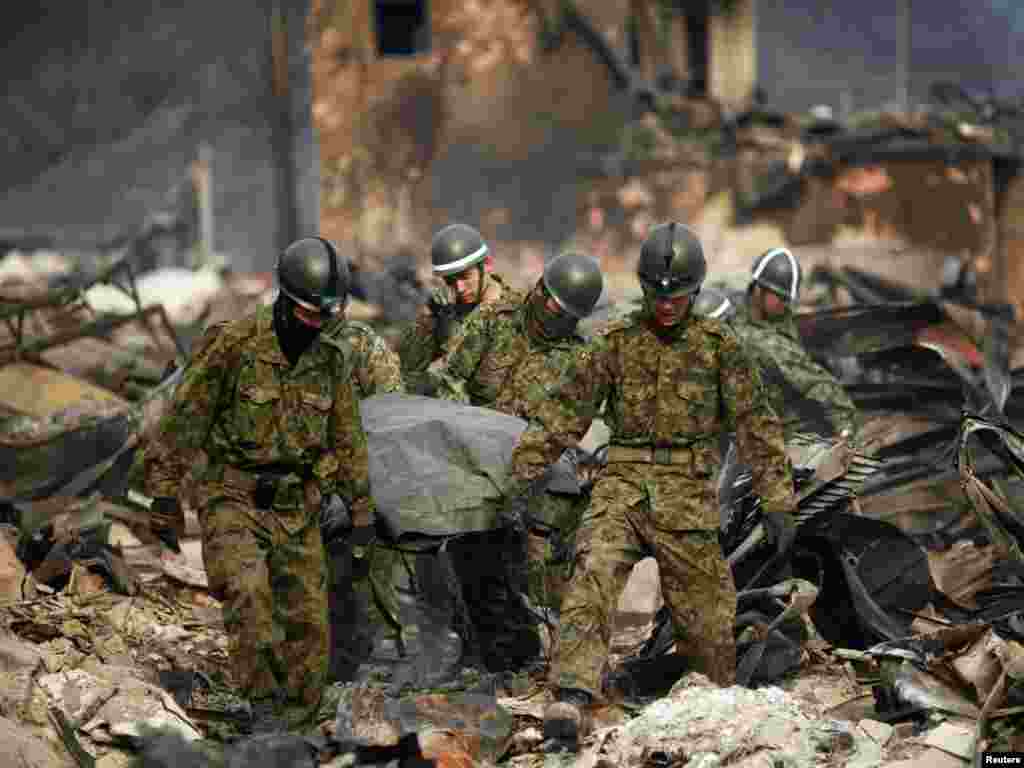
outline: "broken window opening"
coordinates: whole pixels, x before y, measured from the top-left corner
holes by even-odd
[[[430,48],[430,31],[428,5],[427,0],[375,0],[374,4],[375,26],[378,56],[412,56],[428,52]]]
[[[698,10],[688,10],[685,14],[687,43],[687,58],[689,70],[689,95],[693,97],[703,97],[707,95],[708,79],[710,67],[709,22],[709,11],[705,3],[704,7]]]

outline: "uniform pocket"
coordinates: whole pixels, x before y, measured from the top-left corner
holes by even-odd
[[[695,435],[708,435],[715,429],[720,403],[718,394],[717,377],[713,378],[709,372],[691,371],[683,378],[676,381],[675,392],[678,399],[678,417],[680,424],[678,431]]]
[[[653,372],[642,370],[638,371],[626,371],[621,388],[622,410],[622,435],[648,435],[653,433],[655,427],[654,420],[657,409],[656,405],[658,401],[657,375]]]
[[[321,393],[307,390],[298,390],[296,400],[297,406],[289,419],[289,428],[287,438],[298,452],[325,446],[327,438],[327,431],[333,400]]]
[[[692,472],[694,477],[701,478],[709,478],[717,476],[719,474],[721,462],[717,448],[717,445],[712,445],[705,443],[699,443],[692,446],[693,462],[693,467]]]
[[[307,406],[315,411],[323,413],[329,411],[333,403],[332,399],[323,395],[316,393],[302,392],[300,395],[300,400],[304,406]]]
[[[280,406],[281,392],[279,388],[250,384],[241,384],[239,388],[234,409],[236,434],[246,442],[264,445],[272,441],[277,430],[278,410]]]

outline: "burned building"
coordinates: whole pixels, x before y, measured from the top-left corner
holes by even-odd
[[[318,229],[318,157],[309,112],[309,70],[305,47],[306,2],[146,3],[64,3],[42,0],[19,4],[6,19],[2,57],[8,110],[0,135],[4,171],[0,199],[0,240],[9,245],[89,251],[159,229],[189,245],[203,235],[241,270],[267,269],[283,243]],[[210,208],[201,233],[196,204]]]

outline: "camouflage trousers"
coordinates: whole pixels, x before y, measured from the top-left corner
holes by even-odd
[[[318,517],[297,511],[296,515],[306,515],[309,520],[288,530],[272,513],[255,509],[236,500],[220,498],[200,508],[204,561],[212,594],[223,603],[224,626],[229,640],[229,663],[234,681],[251,700],[277,696],[301,708],[317,707],[325,685],[328,661],[328,621],[325,560]]]
[[[716,530],[669,530],[654,525],[653,518],[665,520],[665,516],[651,514],[651,490],[607,471],[594,486],[590,509],[584,516],[576,537],[576,553],[572,574],[562,606],[560,628],[552,659],[551,682],[558,687],[581,689],[600,698],[602,674],[609,655],[615,611],[633,566],[646,556],[653,556],[658,563],[664,600],[671,613],[678,653],[688,658],[691,667],[721,685],[733,684],[735,676],[735,648],[734,635],[736,593],[731,572],[723,557]],[[662,508],[672,505],[670,497],[657,499]]]
[[[536,501],[540,508],[530,510],[557,534],[545,536],[530,532],[528,546],[528,592],[531,602],[536,606],[556,610],[560,608],[571,570],[571,545],[588,501],[588,497],[546,493]]]

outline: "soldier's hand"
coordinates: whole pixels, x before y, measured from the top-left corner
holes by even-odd
[[[434,322],[434,335],[439,344],[444,344],[451,336],[454,323],[454,313],[449,305],[443,305],[437,311],[433,312]]]
[[[796,524],[792,515],[784,511],[765,511],[763,515],[766,528],[769,534],[771,542],[775,548],[777,557],[782,557],[789,551],[796,537]]]
[[[510,485],[505,494],[505,499],[499,514],[499,519],[502,524],[517,530],[526,531],[530,502],[531,483],[521,480],[514,480]]]
[[[177,553],[181,552],[178,536],[183,535],[185,527],[185,518],[183,509],[178,499],[170,497],[160,497],[154,499],[150,508],[150,531],[166,546]]]

